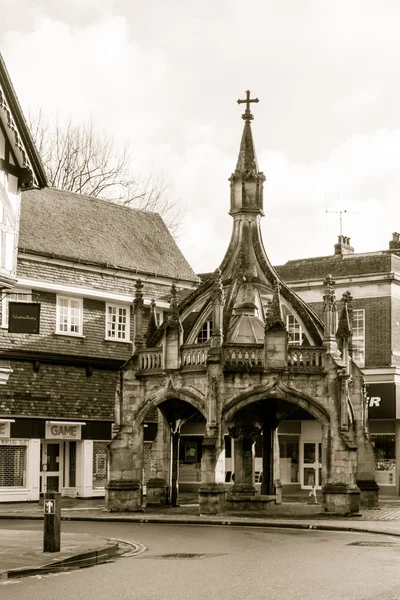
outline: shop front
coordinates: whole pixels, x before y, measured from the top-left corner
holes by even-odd
[[[397,466],[399,463],[399,458],[396,451],[396,383],[369,383],[367,386],[367,395],[370,438],[375,450],[375,479],[381,490],[381,494],[387,494],[394,495],[399,493],[398,485]]]
[[[66,421],[15,418],[1,421],[0,434],[0,502],[25,501],[38,501],[41,495],[50,491],[60,492],[62,496],[82,498],[87,497],[104,497],[107,477],[108,445],[111,438],[111,423],[100,422]]]

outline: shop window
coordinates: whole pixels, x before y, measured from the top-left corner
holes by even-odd
[[[0,487],[24,487],[26,484],[26,462],[27,446],[6,446],[0,446]]]
[[[300,323],[293,314],[288,314],[286,318],[286,326],[288,333],[289,343],[293,345],[298,345],[302,344],[303,335],[302,332],[302,328]]]
[[[355,363],[360,367],[365,367],[365,311],[362,309],[353,309],[353,325],[352,348],[352,357]]]
[[[12,293],[6,293],[2,300],[2,321],[1,326],[8,329],[9,307],[9,302],[23,302],[28,303],[32,302],[32,294],[30,290],[16,290],[14,289]]]
[[[129,309],[127,306],[122,306],[106,303],[106,340],[129,341],[130,326]]]
[[[74,298],[63,296],[57,296],[56,325],[56,333],[67,335],[82,335],[83,311],[83,302],[82,298]]]
[[[375,474],[378,485],[395,485],[396,462],[395,447],[395,435],[371,435],[371,441],[374,447],[375,453]]]
[[[210,320],[204,323],[199,332],[197,336],[196,343],[203,344],[201,343],[206,343],[210,338],[212,334],[212,321]]]

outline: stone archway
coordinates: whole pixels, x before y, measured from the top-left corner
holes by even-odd
[[[182,460],[186,461],[185,448],[181,448],[181,438],[182,428],[194,419],[206,422],[206,416],[204,412],[204,403],[201,397],[192,390],[178,389],[167,389],[159,391],[145,400],[137,413],[137,421],[142,422],[147,411],[153,407],[159,409],[162,416],[162,422],[151,452],[151,476],[146,482],[147,505],[152,506],[166,503],[176,507],[178,501],[179,477],[179,466]],[[196,459],[201,456],[201,444],[197,445],[190,450],[195,451]]]
[[[309,418],[320,424],[322,433],[321,443],[315,446],[317,454],[322,449],[322,458],[323,468],[322,479],[326,482],[330,463],[329,459],[330,437],[330,417],[323,405],[313,398],[280,382],[275,382],[271,385],[259,386],[231,398],[223,410],[223,418],[228,423],[234,423],[234,427],[228,428],[231,436],[235,439],[235,480],[232,491],[233,496],[256,496],[256,490],[254,476],[256,461],[260,470],[261,496],[275,496],[277,501],[281,501],[280,457],[278,435],[278,426],[291,415],[298,413],[298,417]],[[257,458],[254,451],[256,441],[258,451]],[[300,443],[300,434],[297,439],[299,453]],[[316,477],[321,477],[318,469]],[[311,489],[317,488],[315,482]]]

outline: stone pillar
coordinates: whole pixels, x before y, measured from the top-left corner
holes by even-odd
[[[109,480],[106,486],[106,506],[109,511],[113,512],[142,511],[142,479],[143,457],[143,430],[142,425],[135,423],[132,427],[126,426],[122,427],[116,437],[112,441],[109,446]]]
[[[158,411],[158,426],[157,435],[152,445],[150,461],[150,477],[146,483],[146,488],[147,492],[146,501],[146,506],[157,506],[164,505],[169,502],[169,486],[170,444],[169,428],[166,423],[161,411]]]
[[[235,467],[234,480],[234,484],[232,488],[232,495],[254,496],[257,492],[254,484],[254,455],[253,448],[255,436],[260,433],[260,429],[252,425],[236,425],[230,431],[230,435],[235,439],[234,448],[234,463]]]
[[[219,471],[218,467],[221,450],[221,438],[218,426],[207,427],[202,446],[201,475],[201,485],[199,489],[200,514],[217,514],[224,511],[226,493],[224,483],[220,480],[223,473]]]
[[[261,492],[264,495],[275,495],[274,476],[274,436],[275,428],[271,426],[270,422],[266,419],[263,424],[263,433],[262,437],[263,441],[263,470]]]
[[[177,506],[178,494],[179,465],[179,454],[180,432],[180,428],[174,432],[171,433],[171,479],[170,502],[171,506]]]
[[[349,514],[358,512],[360,505],[360,490],[356,484],[357,448],[357,444],[343,434],[336,426],[331,433],[330,442],[327,452],[330,456],[326,458],[330,464],[328,478],[322,490],[324,510],[331,513],[338,514]],[[337,416],[337,426],[340,422],[339,417],[340,413]]]

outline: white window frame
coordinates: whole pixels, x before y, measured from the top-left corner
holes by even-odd
[[[207,321],[203,322],[202,326],[200,328],[197,333],[195,343],[197,344],[201,344],[206,343],[210,340],[212,333],[212,320],[210,317]],[[206,331],[207,339],[201,342],[197,339],[204,328]]]
[[[9,302],[11,301],[24,302],[28,303],[32,302],[32,291],[18,288],[14,288],[12,292],[5,294],[2,299],[2,312],[1,327],[8,330],[9,310]]]
[[[365,309],[353,309],[353,325],[352,348],[352,358],[355,363],[361,368],[365,366]],[[362,328],[355,327],[356,319],[356,315],[361,318],[357,319],[362,322]],[[354,342],[357,342],[358,347],[356,349]]]
[[[57,295],[56,304],[56,334],[69,336],[76,337],[83,337],[83,298],[79,297],[69,296],[63,294]],[[78,304],[79,316],[78,314],[79,319],[77,324],[78,326],[78,331],[71,331],[72,323],[72,302],[77,302]],[[66,331],[60,327],[61,323],[61,308],[62,310],[61,301],[67,301],[67,322],[68,330]]]
[[[302,326],[294,314],[288,313],[286,316],[286,326],[289,338],[289,344],[294,345],[302,345],[302,337],[303,335]],[[298,339],[291,339],[291,335],[300,338]]]
[[[126,305],[113,303],[106,303],[105,324],[105,339],[109,341],[126,342],[130,342],[130,305]],[[118,326],[119,322],[118,320],[113,324],[116,326],[115,335],[109,335],[109,308],[116,309],[117,313],[117,319],[119,316],[119,311],[125,311],[125,318],[124,337],[118,337]]]

